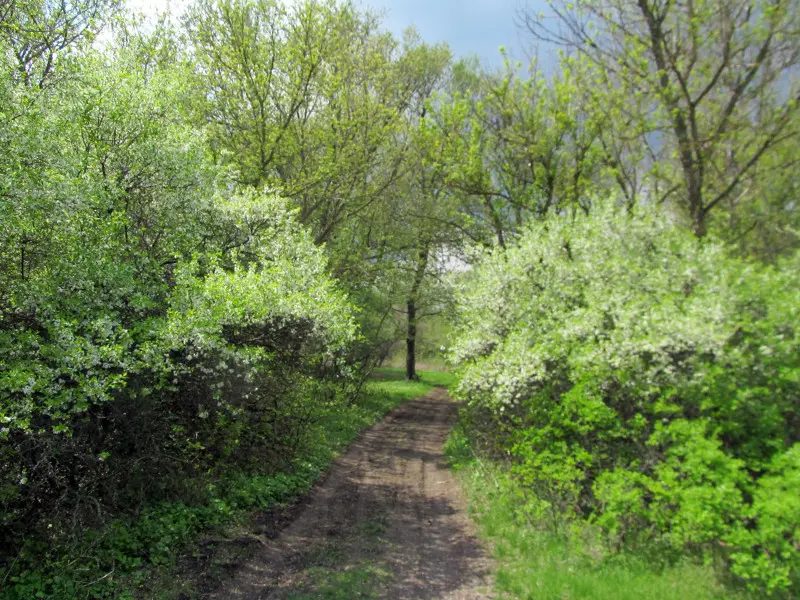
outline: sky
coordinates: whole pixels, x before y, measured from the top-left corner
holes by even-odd
[[[519,8],[527,6],[536,12],[547,11],[546,0],[355,0],[360,7],[384,12],[384,25],[399,37],[408,26],[413,25],[425,40],[431,43],[446,41],[457,57],[476,55],[485,66],[498,66],[503,62],[499,50],[502,45],[509,51],[514,59],[526,62],[530,52],[531,39],[514,22]],[[188,0],[129,0],[129,5],[146,13],[160,12],[171,6],[172,10],[179,12]],[[539,52],[544,62],[549,62],[545,52]]]
[[[446,41],[457,57],[475,54],[487,65],[499,65],[502,61],[499,49],[503,46],[518,60],[525,60],[530,48],[531,37],[516,26],[515,20],[518,10],[526,5],[537,12],[546,9],[545,0],[493,0],[362,0],[360,4],[379,10],[386,10],[385,23],[387,28],[398,35],[409,25],[414,25],[424,39],[429,42]]]

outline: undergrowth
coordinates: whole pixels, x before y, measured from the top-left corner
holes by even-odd
[[[32,539],[19,554],[8,572],[0,580],[0,600],[27,600],[38,598],[57,600],[112,598],[123,600],[137,597],[136,591],[159,571],[167,571],[200,534],[244,522],[251,511],[264,509],[307,492],[336,455],[368,427],[401,402],[424,395],[434,387],[447,382],[447,373],[421,373],[421,382],[409,382],[391,379],[369,381],[359,402],[343,409],[340,404],[319,410],[317,421],[304,445],[305,449],[294,462],[290,470],[270,476],[255,475],[244,472],[229,473],[204,488],[203,497],[193,504],[182,502],[165,502],[142,510],[136,518],[116,519],[101,529],[85,531],[81,538],[69,546],[51,547]]]
[[[534,519],[526,508],[530,503],[524,491],[501,464],[489,462],[475,456],[469,438],[458,426],[447,440],[446,454],[469,496],[471,513],[478,524],[482,537],[490,544],[497,565],[495,586],[502,597],[536,600],[706,600],[755,600],[744,592],[732,589],[724,583],[724,571],[713,564],[693,560],[662,548],[639,549],[635,552],[612,552],[604,546],[601,536],[588,525],[563,521],[556,515],[546,519]]]

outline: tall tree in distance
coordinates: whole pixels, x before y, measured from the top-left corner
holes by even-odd
[[[706,235],[710,216],[724,206],[744,202],[758,167],[775,148],[799,135],[794,117],[800,97],[796,76],[800,58],[797,36],[800,29],[800,7],[792,0],[733,2],[722,0],[616,0],[567,2],[558,0],[549,4],[556,17],[554,25],[529,9],[521,11],[521,24],[538,39],[558,43],[594,62],[608,89],[623,87],[633,99],[645,98],[643,119],[654,119],[656,127],[642,128],[659,141],[659,160],[674,163],[681,182],[675,189],[678,202],[690,220],[696,236]]]
[[[406,301],[406,379],[416,381],[416,347],[418,322],[427,315],[420,311],[426,281],[432,279],[431,289],[435,289],[439,274],[436,270],[438,254],[451,243],[452,230],[442,227],[441,219],[434,218],[448,212],[445,202],[445,182],[442,169],[423,159],[431,140],[425,136],[421,125],[429,110],[430,99],[447,81],[450,52],[446,47],[431,47],[422,43],[414,34],[407,33],[405,41],[408,54],[410,58],[406,67],[412,81],[417,81],[418,85],[406,110],[410,131],[410,143],[408,155],[408,184],[403,202],[404,219],[411,234],[409,269],[411,275],[411,282]],[[434,312],[440,309],[435,299],[427,309]]]

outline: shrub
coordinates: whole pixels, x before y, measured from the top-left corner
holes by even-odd
[[[201,501],[205,485],[224,465],[270,474],[289,463],[314,418],[315,405],[342,399],[334,392],[348,376],[339,358],[357,336],[350,303],[329,275],[324,252],[297,223],[294,210],[268,190],[239,189],[235,175],[216,167],[205,151],[202,136],[186,123],[179,107],[180,78],[167,67],[148,74],[124,49],[115,57],[88,52],[60,84],[42,89],[0,88],[9,103],[0,114],[0,127],[11,142],[0,161],[0,524],[0,560],[12,559],[27,538],[46,545],[163,500]]]
[[[458,293],[459,321],[451,358],[462,366],[456,394],[466,402],[466,422],[485,451],[511,459],[512,471],[523,487],[534,492],[539,509],[596,521],[614,546],[655,540],[679,549],[726,554],[733,572],[767,594],[790,589],[796,572],[798,510],[792,500],[795,446],[800,439],[798,412],[800,400],[800,343],[798,339],[800,274],[798,255],[781,265],[768,267],[732,257],[712,238],[700,241],[662,217],[643,215],[633,218],[612,208],[598,208],[591,216],[554,217],[529,228],[509,251],[487,251],[474,271],[464,278]]]

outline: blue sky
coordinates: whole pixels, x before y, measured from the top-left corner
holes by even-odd
[[[357,5],[385,12],[384,21],[386,28],[399,36],[410,25],[414,25],[427,42],[447,42],[457,57],[476,54],[485,65],[501,65],[499,46],[505,46],[515,59],[526,61],[527,52],[530,48],[530,36],[521,31],[515,24],[514,19],[518,9],[526,5],[536,11],[548,12],[546,0],[355,0]],[[159,12],[169,8],[179,13],[189,0],[129,0],[129,6],[148,13]],[[540,54],[544,63],[549,62],[547,53],[543,50]]]
[[[500,64],[501,60],[499,50],[500,46],[504,46],[512,53],[514,58],[524,61],[531,42],[530,36],[518,28],[514,22],[518,9],[526,5],[525,0],[358,0],[361,6],[387,11],[384,20],[388,29],[399,35],[408,25],[414,25],[425,40],[430,42],[447,41],[457,57],[475,54],[486,64]],[[538,12],[547,10],[546,0],[527,0],[527,6]]]

